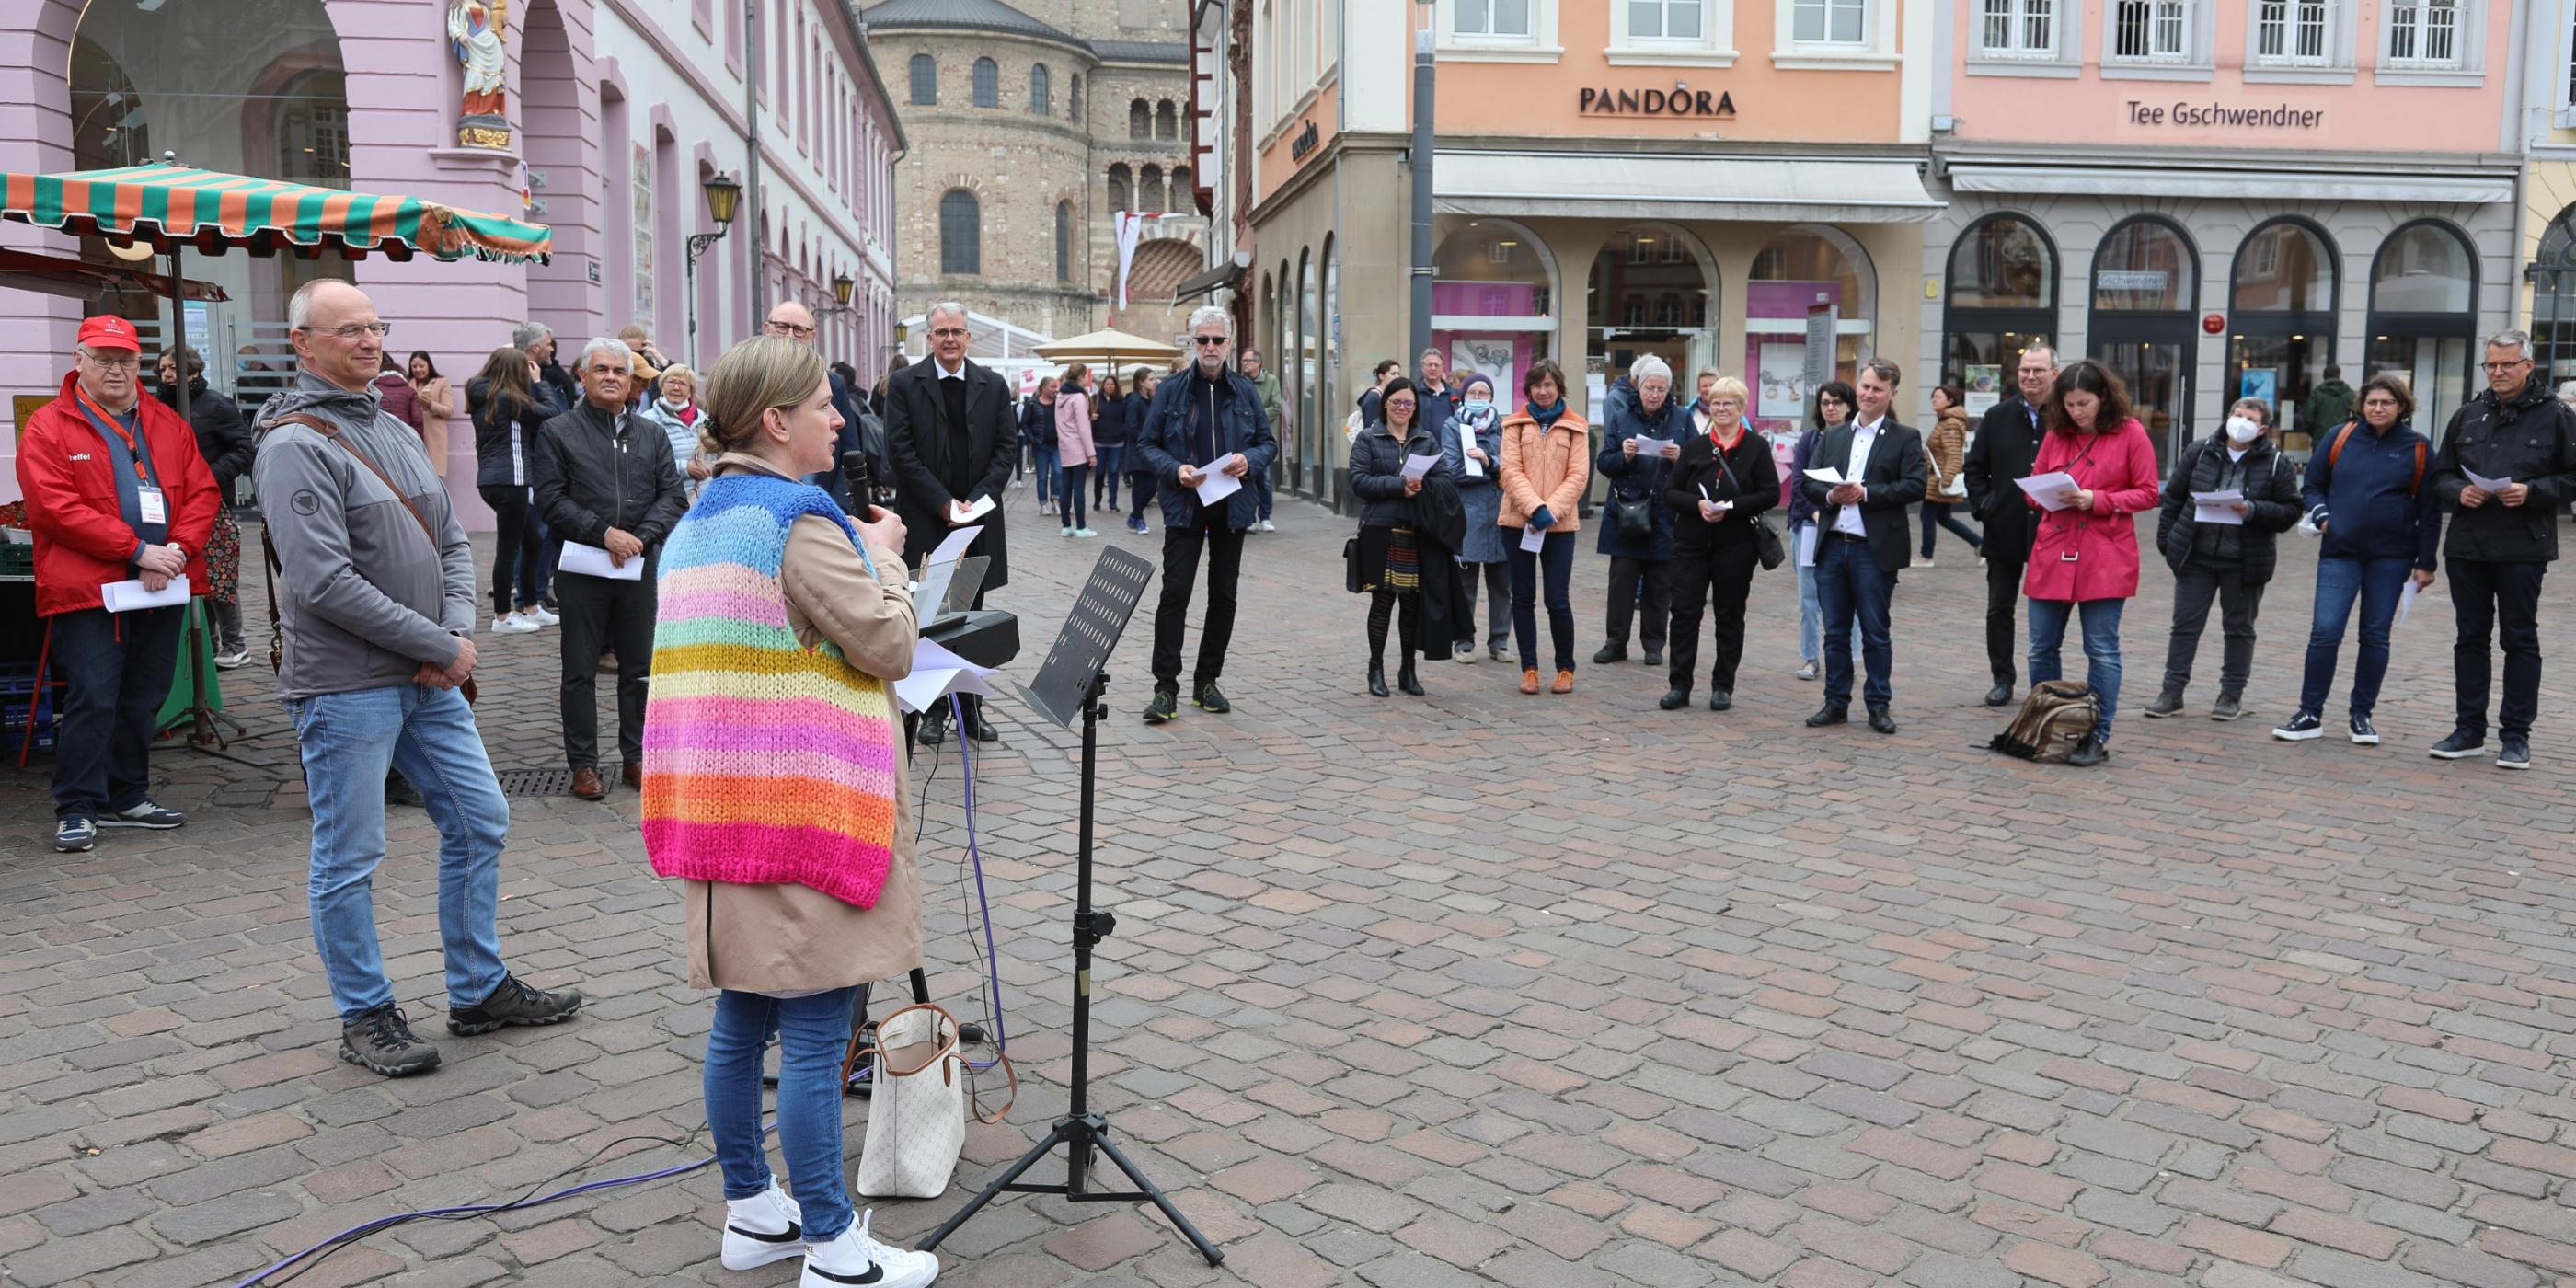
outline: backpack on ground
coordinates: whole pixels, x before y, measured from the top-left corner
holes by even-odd
[[[1988,749],[2028,760],[2046,763],[2063,762],[2099,724],[2101,711],[2098,696],[2085,684],[2067,679],[2035,683],[2010,725],[1991,739]]]

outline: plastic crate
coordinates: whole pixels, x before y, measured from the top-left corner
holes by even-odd
[[[0,576],[32,576],[34,572],[34,545],[0,544]]]
[[[0,703],[11,697],[19,699],[18,706],[23,710],[24,700],[27,695],[35,691],[37,684],[37,666],[34,662],[0,664]]]

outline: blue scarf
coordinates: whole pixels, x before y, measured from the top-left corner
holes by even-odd
[[[1551,429],[1567,410],[1562,396],[1546,408],[1531,402],[1525,403],[1526,409],[1533,419],[1541,426],[1543,434]]]

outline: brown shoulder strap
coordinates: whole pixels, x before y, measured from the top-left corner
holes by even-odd
[[[2357,427],[2358,421],[2351,421],[2339,429],[2329,449],[2329,468],[2339,467],[2340,455]]]
[[[341,447],[378,477],[414,517],[428,539],[433,553],[439,549],[438,535],[413,499],[394,483],[381,467],[347,440],[338,426],[325,419],[299,413],[288,413],[266,424],[294,423],[310,428]]]

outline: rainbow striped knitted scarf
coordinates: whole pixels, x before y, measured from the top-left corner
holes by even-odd
[[[802,648],[790,626],[780,573],[790,527],[802,514],[826,515],[858,539],[827,493],[808,485],[746,472],[710,481],[662,548],[650,693],[644,735],[643,836],[657,875],[742,884],[798,883],[862,908],[874,907],[890,868],[895,838],[899,729],[886,683],[852,668],[837,645]]]

